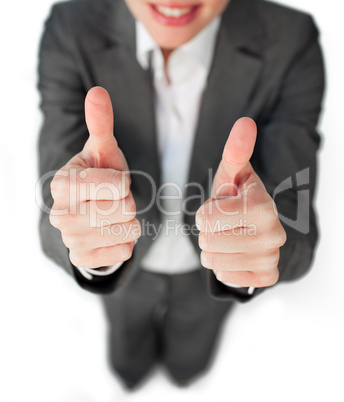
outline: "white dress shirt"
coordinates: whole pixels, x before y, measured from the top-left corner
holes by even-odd
[[[169,57],[166,70],[169,83],[164,70],[164,60],[161,50],[141,23],[137,23],[137,58],[142,67],[147,69],[151,53],[151,66],[156,97],[156,121],[161,168],[162,181],[165,185],[161,194],[165,199],[161,197],[162,215],[162,224],[158,236],[142,260],[140,265],[146,270],[167,273],[178,273],[190,271],[200,267],[199,256],[192,244],[189,236],[183,233],[182,210],[182,204],[188,177],[189,167],[202,96],[206,85],[207,77],[211,64],[220,21],[218,17],[190,41],[174,50]]]
[[[161,192],[162,222],[158,235],[142,260],[141,265],[145,270],[162,273],[173,274],[191,271],[199,268],[200,263],[198,254],[191,243],[190,237],[183,232],[182,212],[182,204],[188,177],[190,161],[199,114],[202,97],[213,58],[217,34],[220,26],[220,16],[209,24],[193,38],[173,51],[169,56],[165,74],[162,51],[141,22],[136,21],[136,57],[140,65],[145,69],[152,68],[156,102],[155,110],[159,155],[160,159],[163,188]],[[78,268],[86,278],[91,279],[93,275],[109,275],[120,267],[122,263],[100,269]]]

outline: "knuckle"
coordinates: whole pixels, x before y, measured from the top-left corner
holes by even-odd
[[[52,209],[49,216],[50,223],[55,227],[61,230],[68,231],[68,229],[74,227],[72,226],[77,226],[78,222],[76,222],[78,216],[75,214],[70,214],[66,209],[66,213],[62,214],[58,214],[54,212],[56,211],[60,211],[57,209]]]
[[[51,225],[56,228],[59,228],[61,225],[61,217],[56,215],[54,215],[53,211],[52,211],[49,216],[49,220]]]
[[[75,252],[72,250],[70,250],[69,253],[69,258],[73,265],[77,267],[87,267],[87,256],[85,260],[85,254],[84,252],[81,256],[79,253]]]
[[[272,271],[270,278],[270,286],[271,286],[277,283],[277,282],[279,278],[279,271],[276,266],[276,268]]]
[[[275,215],[274,208],[274,202],[272,198],[267,194],[263,202],[264,210]]]
[[[50,187],[51,193],[54,197],[54,195],[56,192],[57,191],[56,176],[54,176],[54,177],[50,183]]]
[[[286,233],[283,228],[279,221],[277,224],[273,225],[271,229],[266,233],[265,238],[265,244],[266,244],[268,248],[274,248],[278,247],[279,248],[285,244],[287,238],[286,237]]]
[[[75,242],[74,242],[72,237],[63,232],[61,232],[62,238],[62,240],[66,247],[70,249],[70,250],[74,248]]]
[[[133,251],[131,247],[128,245],[126,244],[120,248],[120,253],[119,253],[121,257],[121,261],[124,261],[130,259],[132,257]]]
[[[201,232],[199,235],[199,247],[203,250],[207,251],[209,250],[208,237],[207,235]]]
[[[270,196],[267,196],[262,199],[260,203],[255,205],[257,212],[256,212],[262,219],[271,221],[275,219],[276,217],[273,207],[273,202]]]
[[[136,217],[132,222],[132,233],[135,235],[133,236],[139,238],[142,234],[142,230],[141,225],[138,219]]]
[[[56,228],[60,229],[66,226],[66,220],[68,220],[68,215],[69,217],[68,210],[63,211],[57,207],[59,207],[55,202],[49,214],[49,220],[52,226]]]
[[[101,266],[101,264],[99,264],[99,252],[100,250],[87,251],[79,252],[71,250],[70,251],[70,259],[73,264],[78,267],[95,268],[97,268]]]
[[[136,215],[137,210],[135,201],[132,195],[130,195],[129,198],[129,208],[130,212],[134,214],[135,217]]]
[[[205,232],[209,231],[212,225],[212,219],[214,218],[214,214],[216,214],[215,208],[210,208],[208,207],[204,209],[205,210],[201,213],[202,231]]]
[[[87,226],[88,231],[89,230],[90,224],[90,219],[88,214],[83,215],[82,213],[77,212],[69,211],[69,213],[65,215],[62,216],[62,222],[63,228],[67,231],[71,231],[75,232],[80,231],[82,230],[80,229],[85,227],[86,220],[87,221],[89,226]]]
[[[280,256],[279,248],[274,248],[273,250],[268,253],[265,259],[265,269],[274,269],[278,264]],[[262,268],[264,269],[263,266]]]
[[[287,238],[285,230],[283,228],[279,222],[279,230],[278,228],[275,232],[274,239],[274,243],[277,245],[275,246],[282,247],[286,242]]]
[[[220,229],[221,223],[221,219],[226,212],[226,209],[224,201],[225,200],[215,199],[204,204],[197,213],[197,220],[201,227],[201,231],[210,233]]]
[[[273,248],[265,251],[264,253],[257,257],[256,261],[254,263],[257,271],[261,272],[262,271],[271,270],[275,268],[278,264],[280,256],[279,248]]]
[[[207,251],[202,251],[201,254],[201,264],[206,268],[211,268],[215,265],[214,264],[212,253],[206,252]]]
[[[276,217],[278,217],[278,211],[276,201],[275,203],[274,199],[271,199],[272,209],[273,215]]]
[[[206,204],[206,207],[204,213],[205,219],[207,219],[210,223],[215,220],[219,219],[222,216],[227,214],[231,214],[233,209],[232,205],[233,201],[229,199],[223,199],[219,198],[212,201]]]
[[[130,196],[126,197],[124,202],[122,211],[122,215],[125,219],[129,221],[135,218],[136,216],[136,204],[132,195],[128,195]]]
[[[273,253],[271,260],[272,258],[271,265],[274,267],[278,266],[279,261],[280,257],[280,253],[279,248]]]
[[[54,198],[62,196],[68,192],[68,180],[66,180],[66,174],[60,170],[54,176],[50,184],[51,193]]]
[[[279,272],[277,268],[276,267],[272,270],[271,270],[266,274],[264,276],[260,281],[260,287],[265,287],[272,286],[276,284],[279,278]]]
[[[87,265],[85,265],[86,267],[91,268],[97,268],[101,266],[102,265],[99,260],[100,260],[101,255],[101,251],[99,249],[96,253],[95,251],[86,253],[86,261],[85,261]]]
[[[56,176],[55,176],[51,182],[50,185],[50,189],[52,197],[55,199],[59,193],[60,186],[57,181]]]
[[[67,247],[67,248],[76,250],[85,248],[85,243],[82,238],[83,237],[72,234],[69,234],[67,231],[63,230],[61,233],[63,242]]]

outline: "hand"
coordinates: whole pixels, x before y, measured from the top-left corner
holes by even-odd
[[[286,234],[278,218],[275,205],[260,179],[253,169],[249,161],[253,151],[256,139],[257,129],[254,121],[248,118],[241,118],[234,124],[224,149],[221,161],[213,182],[211,198],[204,203],[196,213],[196,224],[200,227],[199,245],[202,250],[201,257],[201,262],[204,267],[215,270],[217,279],[223,282],[246,287],[264,287],[274,285],[278,280],[279,276],[278,265],[280,247],[286,242]]]
[[[85,115],[89,136],[82,151],[76,155],[63,167],[55,175],[51,184],[51,190],[54,202],[50,215],[50,223],[61,231],[63,242],[69,249],[70,260],[76,267],[95,268],[112,265],[127,260],[131,257],[134,244],[141,234],[140,222],[135,218],[136,206],[130,188],[130,177],[126,160],[118,145],[113,133],[113,114],[111,100],[106,90],[100,87],[94,87],[88,93],[85,100]]]

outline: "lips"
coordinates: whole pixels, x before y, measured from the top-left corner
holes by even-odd
[[[194,19],[200,7],[200,4],[179,5],[177,4],[150,4],[150,8],[155,19],[159,22],[165,25],[184,25],[188,23]]]

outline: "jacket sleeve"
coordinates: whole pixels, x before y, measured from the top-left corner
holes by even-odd
[[[96,293],[106,293],[113,290],[119,278],[125,269],[125,264],[117,271],[107,277],[95,276],[91,279],[87,279],[74,267],[69,258],[69,250],[63,243],[60,231],[51,225],[49,219],[49,211],[53,204],[50,188],[50,184],[55,172],[68,162],[76,153],[80,152],[88,137],[88,133],[84,117],[84,101],[87,91],[87,84],[83,82],[77,63],[73,55],[73,41],[70,40],[68,26],[65,22],[63,13],[58,5],[52,8],[51,14],[46,22],[45,29],[41,40],[39,54],[39,79],[38,86],[41,96],[41,109],[43,113],[44,119],[39,138],[39,170],[41,182],[43,204],[39,227],[40,236],[42,248],[46,255],[72,275],[83,288]]]
[[[307,20],[308,26],[305,30],[308,34],[308,40],[303,48],[296,54],[285,75],[276,101],[270,112],[257,122],[258,128],[258,135],[255,151],[251,161],[253,167],[264,183],[268,192],[273,198],[276,204],[280,220],[287,234],[287,241],[280,251],[279,271],[280,275],[278,283],[295,280],[301,277],[309,271],[313,259],[318,237],[315,211],[313,204],[316,181],[316,154],[319,146],[320,138],[316,128],[321,110],[321,106],[324,89],[324,70],[322,54],[318,40],[318,32],[310,16]],[[211,294],[218,299],[225,300],[233,299],[244,302],[252,299],[267,288],[256,289],[252,296],[248,295],[244,290],[230,290],[209,274],[209,285]]]

